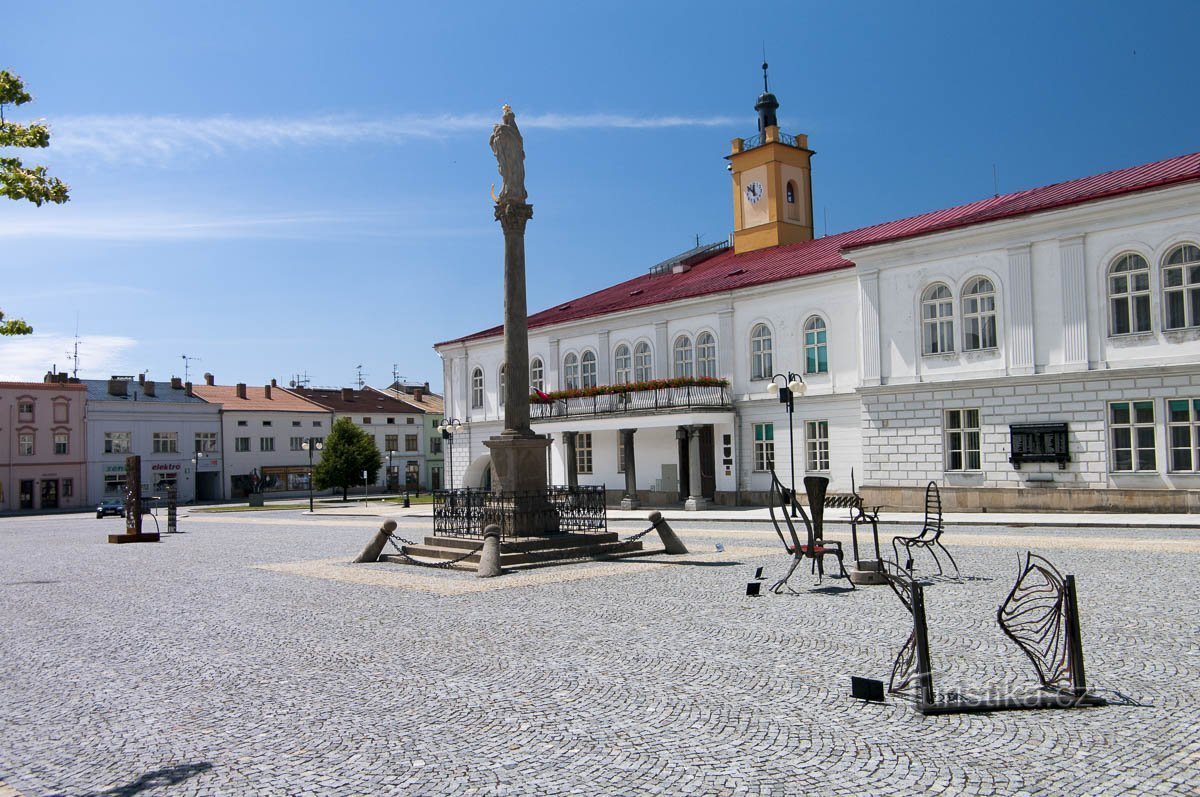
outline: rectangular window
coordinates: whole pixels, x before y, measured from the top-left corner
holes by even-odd
[[[430,437],[430,454],[442,454],[442,439],[440,436]]]
[[[240,427],[244,427],[248,426],[248,421],[244,420],[238,420],[237,422],[237,426]]]
[[[152,436],[152,447],[153,453],[178,453],[178,432],[154,432]]]
[[[318,420],[316,420],[312,422],[313,427],[322,427],[322,421]]]
[[[418,435],[413,434],[405,436],[405,451],[412,452],[418,451],[419,449]]]
[[[195,453],[216,453],[218,442],[218,436],[216,432],[197,432],[195,435]]]
[[[1110,468],[1115,472],[1156,471],[1156,456],[1153,400],[1127,402],[1113,402],[1109,405],[1110,447]]]
[[[57,455],[67,455],[69,452],[69,437],[68,433],[56,432],[53,437],[54,443],[54,453]]]
[[[305,440],[304,436],[292,436],[290,439],[290,451],[302,451]]]
[[[67,478],[62,480],[62,494],[64,498],[68,498],[73,497],[73,479]]]
[[[757,423],[752,426],[754,431],[753,444],[753,468],[755,472],[767,472],[774,468],[774,452],[773,423]]]
[[[576,438],[576,454],[577,472],[581,474],[593,474],[593,468],[592,433],[580,432]]]
[[[981,450],[980,411],[976,409],[955,409],[945,411],[944,439],[945,457],[945,467],[947,471],[981,471]]]
[[[119,454],[129,453],[131,449],[131,432],[106,432],[104,435],[104,453]]]
[[[830,458],[828,421],[824,420],[805,421],[806,470],[811,471],[826,472],[830,470]]]
[[[395,424],[395,418],[393,417],[387,417],[386,419],[386,423],[389,424]]]
[[[370,425],[372,422],[371,417],[363,417],[362,420],[362,424],[365,425]]]
[[[389,434],[385,436],[385,451],[395,451],[399,450],[399,434]]]
[[[1175,472],[1193,472],[1200,471],[1200,399],[1175,399],[1167,401],[1170,469]]]
[[[617,473],[625,473],[625,449],[620,435],[618,433],[617,446]]]
[[[22,456],[32,456],[34,453],[34,435],[31,433],[20,433],[18,436],[18,453]]]
[[[410,416],[406,418],[406,423],[410,425],[415,424],[415,418],[414,418]]]
[[[104,494],[107,496],[118,496],[123,497],[126,489],[126,476],[123,471],[118,473],[106,473],[104,476]]]
[[[290,423],[294,427],[299,427],[302,425],[302,421],[295,420]]]
[[[235,437],[235,452],[250,452],[250,437]]]
[[[275,437],[260,437],[260,452],[273,452],[275,449]]]
[[[53,417],[55,423],[68,423],[68,419],[69,409],[68,404],[64,401],[55,401],[53,409]]]
[[[34,414],[35,406],[33,401],[20,401],[18,404],[18,420],[24,422],[34,422]]]
[[[263,420],[260,424],[264,427],[272,427],[273,423],[269,420]]]

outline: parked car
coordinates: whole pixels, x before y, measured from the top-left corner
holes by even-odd
[[[124,501],[118,498],[106,498],[101,501],[96,509],[96,516],[99,520],[109,514],[124,517],[125,511]]]

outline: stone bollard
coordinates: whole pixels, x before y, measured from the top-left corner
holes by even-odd
[[[500,563],[500,526],[492,524],[486,527],[484,531],[484,540],[477,571],[477,578],[488,578],[498,576],[502,574]]]
[[[658,533],[664,545],[665,550],[667,554],[687,554],[688,550],[671,528],[660,512],[656,511],[649,514],[649,520]]]
[[[353,562],[356,563],[363,563],[378,562],[381,554],[387,542],[388,538],[397,527],[397,523],[393,520],[386,520],[371,542],[364,548],[362,552]]]

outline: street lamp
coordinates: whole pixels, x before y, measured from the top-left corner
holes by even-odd
[[[789,371],[785,374],[776,374],[772,376],[772,380],[768,387],[768,392],[773,395],[777,394],[781,403],[785,404],[789,423],[789,448],[791,496],[792,500],[791,517],[797,517],[795,504],[796,498],[794,452],[794,396],[804,396],[807,389],[800,375]],[[775,380],[782,380],[782,384]]]
[[[323,449],[323,443],[315,437],[311,437],[302,442],[302,450],[307,451],[309,460],[309,494],[310,514],[314,513],[313,482],[313,454],[314,450],[319,451]]]
[[[463,428],[461,420],[448,418],[442,421],[436,428],[441,434],[446,446],[446,459],[449,463],[446,473],[448,481],[447,485],[448,489],[452,490],[452,478],[453,466],[452,451],[453,433],[460,432]]]

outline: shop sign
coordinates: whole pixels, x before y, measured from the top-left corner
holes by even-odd
[[[182,467],[181,463],[154,463],[151,467],[151,472],[165,472],[180,471]]]

